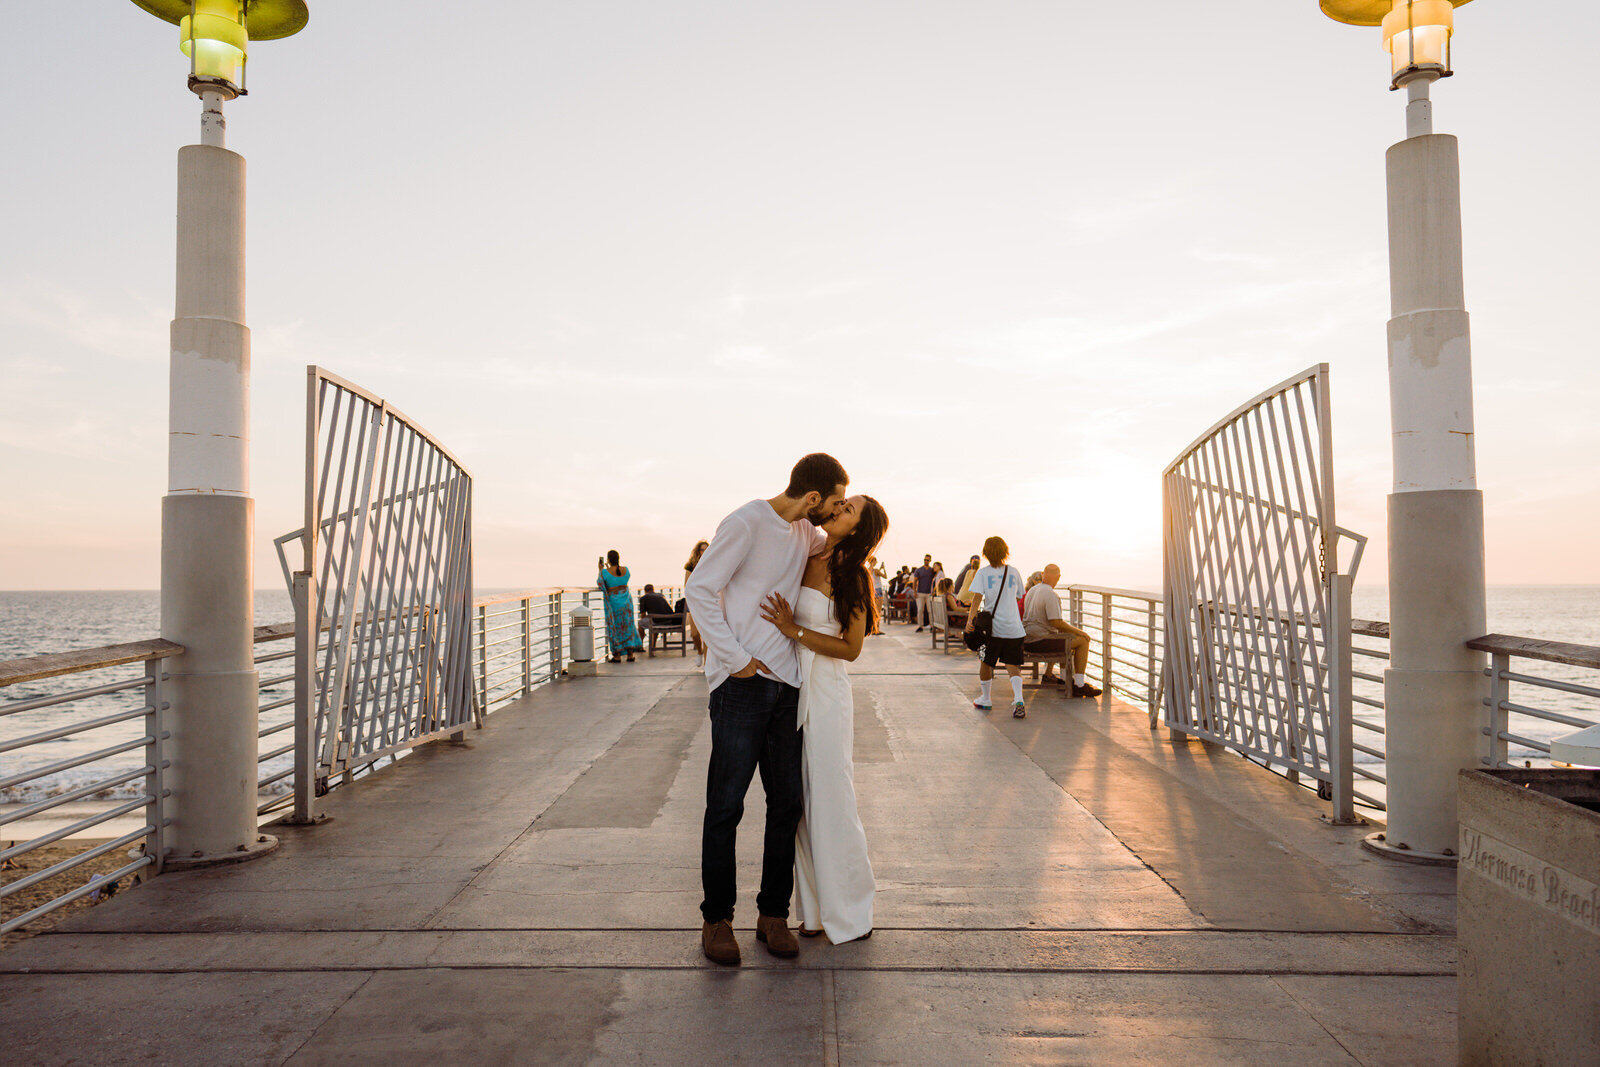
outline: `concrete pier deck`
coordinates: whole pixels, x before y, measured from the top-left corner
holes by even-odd
[[[874,938],[841,946],[805,940],[798,961],[775,960],[753,938],[763,802],[753,786],[741,833],[740,969],[715,967],[699,954],[698,845],[709,737],[704,680],[677,655],[601,668],[601,677],[552,684],[498,712],[461,744],[438,744],[323,799],[332,821],[310,828],[280,827],[281,849],[249,864],[163,876],[0,954],[0,1033],[8,1063],[150,1063],[1079,1063],[1442,1064],[1455,1062],[1454,871],[1394,864],[1357,847],[1368,827],[1329,827],[1311,795],[1224,751],[1148,730],[1144,709],[1030,689],[1027,719],[973,710],[974,660],[928,650],[925,636],[896,625],[856,662],[856,782],[879,887]]]

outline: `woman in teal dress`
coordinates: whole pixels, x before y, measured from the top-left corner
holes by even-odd
[[[636,622],[632,595],[629,587],[630,571],[621,565],[618,550],[612,549],[600,562],[598,583],[604,594],[604,610],[610,663],[621,662],[617,653],[625,653],[628,662],[635,662],[635,653],[644,650]]]

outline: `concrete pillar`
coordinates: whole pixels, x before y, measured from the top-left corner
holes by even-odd
[[[1455,137],[1419,132],[1390,148],[1387,159],[1392,316],[1388,328],[1394,480],[1388,511],[1391,660],[1385,678],[1389,822],[1383,839],[1369,841],[1378,849],[1419,859],[1452,860],[1457,841],[1456,779],[1459,769],[1479,767],[1483,657],[1463,644],[1485,632],[1483,505],[1475,478],[1469,324],[1463,296],[1458,151]],[[1431,116],[1410,115],[1411,131],[1431,130]],[[1427,100],[1425,93],[1412,93],[1411,112]]]
[[[202,144],[179,149],[178,178],[176,311],[171,328],[168,491],[162,507],[161,635],[187,649],[170,661],[170,740],[169,868],[239,859],[268,850],[276,842],[257,834],[258,676],[253,663],[253,502],[248,494],[249,333],[244,323],[244,159],[220,146]]]

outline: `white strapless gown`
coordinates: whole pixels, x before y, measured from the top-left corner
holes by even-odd
[[[799,651],[801,678],[797,721],[804,731],[802,757],[804,815],[797,832],[796,877],[799,922],[808,930],[823,930],[835,944],[858,938],[872,931],[875,885],[863,827],[858,816],[853,779],[853,694],[844,660],[818,655],[802,647]],[[802,587],[795,608],[796,623],[805,629],[837,637],[841,632],[832,600],[817,590]]]

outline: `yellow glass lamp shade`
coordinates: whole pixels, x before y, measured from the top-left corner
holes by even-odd
[[[1453,30],[1453,10],[1470,0],[1319,0],[1321,8],[1329,17],[1347,24],[1382,27],[1384,46],[1391,56],[1391,71],[1396,87],[1401,83],[1402,76],[1417,71],[1432,72],[1443,77],[1451,75],[1450,40]]]
[[[238,92],[240,83],[240,70],[246,61],[249,41],[275,39],[290,36],[306,26],[309,16],[305,0],[132,0],[137,6],[180,28],[180,49],[192,62],[192,77],[196,82],[221,83]]]

